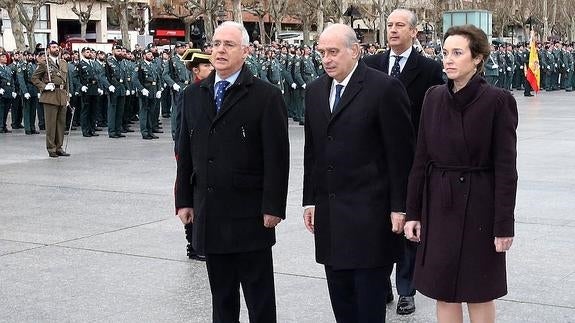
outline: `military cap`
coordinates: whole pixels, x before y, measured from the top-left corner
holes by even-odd
[[[210,60],[210,54],[203,52],[195,52],[194,54],[193,52],[190,62],[191,66],[194,67],[199,66],[199,64],[206,63],[211,63]]]
[[[90,51],[92,50],[88,47],[83,47],[81,50],[81,52]]]
[[[99,50],[98,49],[97,54],[105,54],[105,52],[101,50]]]
[[[153,43],[148,43],[146,47],[146,49],[150,49],[155,47],[157,46]]]
[[[112,49],[113,50],[117,50],[117,49],[121,50],[125,48],[124,47],[120,45],[117,45],[117,44],[113,46]]]
[[[32,53],[30,51],[26,50],[22,53],[25,55],[29,55]]]
[[[147,48],[143,50],[143,54],[151,53],[152,52],[151,48]]]
[[[175,45],[175,48],[177,48],[181,47],[186,46],[186,43],[181,41],[177,41]]]
[[[48,45],[50,46],[51,45],[59,45],[56,41],[52,40],[53,41],[50,41]]]
[[[0,56],[5,56],[8,54],[4,51],[0,51]]]
[[[45,56],[45,52],[44,51],[40,51],[36,53],[37,58],[38,57],[43,56]]]

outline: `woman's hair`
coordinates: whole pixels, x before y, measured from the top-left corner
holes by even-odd
[[[480,54],[482,56],[482,60],[480,62],[477,66],[477,73],[482,73],[484,68],[484,63],[485,59],[489,57],[490,53],[490,45],[487,36],[484,31],[480,29],[473,25],[467,24],[468,25],[456,26],[450,27],[447,31],[444,36],[444,41],[450,36],[459,35],[465,37],[469,42],[469,47],[473,58],[477,58]]]

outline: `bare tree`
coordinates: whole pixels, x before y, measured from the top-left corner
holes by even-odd
[[[300,21],[302,25],[303,39],[303,43],[309,46],[309,38],[311,30],[312,24],[315,14],[318,9],[318,0],[291,0],[287,12],[288,15]]]
[[[268,13],[268,9],[265,5],[262,0],[248,0],[243,2],[243,10],[255,16],[258,20],[258,24],[260,39],[261,43],[265,43],[269,41],[269,37],[267,35],[265,28],[265,23],[264,19]]]
[[[16,49],[21,50],[25,50],[25,44],[23,28],[19,18],[19,14],[18,5],[19,1],[15,0],[0,0],[0,7],[6,10],[11,21],[11,25],[12,33],[15,39]],[[31,49],[36,44],[31,44]]]
[[[243,23],[242,11],[242,7],[241,0],[232,0],[232,12],[233,20],[239,23]]]
[[[111,6],[112,11],[116,14],[119,20],[120,27],[122,40],[122,44],[127,48],[131,48],[131,44],[129,35],[128,30],[129,30],[128,23],[128,7],[130,3],[128,0],[106,0]]]
[[[170,16],[176,17],[184,23],[185,33],[185,40],[189,42],[191,29],[191,25],[196,22],[199,17],[205,14],[205,10],[204,8],[205,4],[200,1],[195,1],[190,0],[183,2],[181,6],[176,7],[170,2],[164,1],[162,4],[163,13]]]
[[[95,0],[90,0],[86,1],[80,0],[72,0],[72,9],[71,7],[72,12],[78,16],[78,20],[80,24],[80,34],[82,38],[86,38],[87,25],[89,21],[91,16],[92,10]]]
[[[282,22],[286,14],[289,2],[288,0],[269,0],[269,14],[274,23],[276,36],[277,40],[277,35],[281,32],[282,28]]]
[[[34,48],[36,43],[35,34],[35,26],[38,21],[39,16],[41,8],[49,1],[46,0],[36,0],[36,1],[28,3],[21,1],[17,2],[18,15],[20,23],[25,27],[27,32],[26,34],[28,42],[30,48]]]

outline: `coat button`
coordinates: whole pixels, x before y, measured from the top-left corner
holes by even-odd
[[[212,158],[208,159],[208,163],[211,164],[215,163],[214,162],[214,160],[215,159]]]
[[[333,141],[333,137],[331,136],[329,136],[327,137],[328,141]]]
[[[211,129],[209,133],[211,134],[209,135],[213,135],[215,133],[215,129]]]
[[[211,193],[214,191],[213,187],[208,187],[207,190],[210,194]]]
[[[461,176],[459,179],[460,184],[461,183],[464,183],[465,181],[465,177]]]
[[[329,196],[330,199],[334,199],[336,195],[334,194],[336,193],[330,193]]]
[[[333,172],[334,168],[332,165],[328,165],[330,166],[327,166],[327,171],[331,172],[332,170]]]

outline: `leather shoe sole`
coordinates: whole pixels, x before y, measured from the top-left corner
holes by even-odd
[[[59,156],[63,156],[66,157],[70,156],[70,154],[66,152],[62,151],[58,151],[55,153]]]
[[[49,152],[49,157],[55,158],[59,157],[57,153],[53,152]]]
[[[416,308],[415,307],[414,297],[412,296],[400,296],[398,301],[396,313],[399,315],[406,315],[414,313]]]

